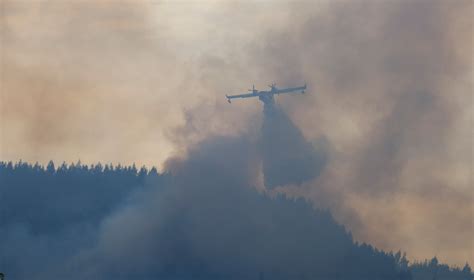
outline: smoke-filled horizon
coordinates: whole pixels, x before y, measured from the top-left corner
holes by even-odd
[[[203,2],[159,1],[114,2],[62,1],[15,2],[1,1],[0,160],[54,162],[112,163],[156,165],[163,171],[176,162],[175,156],[186,158],[196,143],[216,137],[255,137],[262,126],[262,105],[256,100],[240,100],[227,105],[224,94],[245,92],[254,82],[258,90],[273,82],[282,87],[308,83],[307,95],[277,97],[277,103],[300,132],[303,153],[314,147],[318,156],[310,159],[316,172],[296,174],[304,178],[292,186],[277,187],[275,191],[308,198],[317,204],[329,208],[339,222],[352,231],[356,240],[365,241],[387,250],[404,249],[411,259],[425,259],[435,255],[445,262],[460,265],[467,261],[473,264],[472,129],[472,0],[442,1],[259,1]],[[258,175],[256,185],[266,180]]]

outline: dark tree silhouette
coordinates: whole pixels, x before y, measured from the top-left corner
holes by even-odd
[[[301,199],[294,200],[281,195],[271,198],[249,187],[243,187],[209,175],[217,168],[218,162],[197,160],[200,164],[199,170],[189,175],[159,174],[155,168],[150,169],[108,164],[83,165],[79,162],[69,165],[63,163],[56,168],[52,161],[45,167],[38,164],[0,162],[0,269],[11,279],[277,279],[407,279],[421,280],[430,279],[472,280],[472,272],[468,264],[462,269],[439,264],[436,258],[410,266],[404,254],[384,252],[367,244],[354,242],[350,233],[342,226],[336,223],[328,211],[315,209],[310,203]],[[219,146],[212,147],[219,152]]]

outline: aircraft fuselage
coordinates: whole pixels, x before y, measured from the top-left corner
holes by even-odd
[[[306,83],[304,86],[298,87],[279,89],[274,85],[276,84],[273,84],[269,86],[272,89],[269,91],[257,91],[254,86],[253,89],[249,90],[251,93],[235,95],[226,95],[226,97],[229,103],[231,103],[231,99],[242,98],[246,98],[257,97],[265,104],[273,104],[274,102],[274,95],[279,94],[287,94],[296,93],[300,92],[300,93],[304,94],[306,89]]]

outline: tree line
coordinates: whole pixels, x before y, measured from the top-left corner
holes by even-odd
[[[136,279],[347,279],[449,280],[473,280],[473,275],[468,263],[462,268],[442,264],[435,258],[421,262],[410,263],[402,252],[385,252],[367,244],[354,241],[350,232],[334,220],[329,211],[315,208],[306,200],[289,198],[283,195],[270,197],[251,188],[222,189],[219,185],[210,188],[211,181],[207,181],[197,189],[185,189],[174,175],[158,172],[156,168],[102,164],[87,165],[80,163],[56,165],[50,161],[46,166],[21,162],[0,162],[0,271],[17,279],[27,279],[32,277],[58,275],[72,277],[67,269],[90,248],[100,247],[101,237],[100,229],[122,210],[139,201],[136,197],[157,195],[160,206],[144,213],[151,218],[149,223],[158,225],[142,231],[152,230],[155,237],[146,252],[130,250],[131,257],[150,263],[139,272],[135,269],[122,267],[118,270],[109,263],[116,255],[98,255],[106,259],[106,264],[95,264],[103,274],[101,278],[119,279],[129,277]],[[183,190],[191,191],[190,200],[181,205],[174,202],[183,195]],[[66,261],[66,271],[58,272],[57,263]],[[125,227],[141,227],[132,221],[124,223]],[[47,250],[49,254],[40,254],[40,250]],[[159,224],[152,220],[160,218]]]

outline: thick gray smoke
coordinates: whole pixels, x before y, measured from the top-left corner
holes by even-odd
[[[359,240],[371,241],[384,248],[393,248],[408,243],[408,253],[417,258],[434,254],[461,265],[465,259],[473,261],[472,245],[453,241],[452,236],[456,234],[458,240],[472,239],[473,232],[472,159],[472,72],[472,18],[473,2],[461,0],[447,1],[417,1],[327,1],[312,10],[307,2],[292,3],[289,23],[277,31],[267,33],[264,44],[255,44],[253,59],[261,68],[258,75],[287,85],[303,78],[309,85],[309,93],[304,100],[299,98],[287,99],[283,105],[286,111],[311,140],[324,134],[331,144],[330,163],[326,166],[319,182],[310,184],[303,195],[321,203],[327,203],[337,218],[352,229]]]
[[[294,184],[298,185],[313,179],[319,175],[326,163],[327,157],[327,153],[324,146],[318,147],[318,150],[309,142],[304,137],[302,133],[279,107],[273,104],[265,104],[264,111],[264,119],[259,146],[262,154],[263,166],[264,183],[267,188],[271,188]]]
[[[264,165],[266,185],[270,188],[283,184],[302,185],[284,188],[331,209],[338,220],[352,230],[357,240],[365,241],[387,250],[405,249],[412,259],[421,259],[437,255],[442,261],[462,265],[465,261],[474,262],[472,244],[473,228],[472,163],[472,66],[473,0],[357,1],[243,1],[195,3],[174,1],[143,1],[123,2],[101,1],[100,5],[89,1],[2,1],[1,18],[2,68],[0,116],[0,151],[2,159],[76,161],[79,157],[89,163],[98,161],[159,164],[175,150],[187,150],[196,143],[195,139],[208,139],[214,134],[239,135],[251,125],[257,105],[228,106],[222,94],[241,88],[244,84],[276,81],[281,86],[307,81],[309,93],[303,98],[281,98],[281,106],[311,143],[324,135],[331,145],[326,150],[331,161],[325,161],[318,144],[315,154],[299,132],[295,133],[301,157],[293,159],[272,144],[287,141],[278,137],[256,143],[265,143]],[[39,250],[46,248],[60,260],[63,256],[51,245],[54,238],[34,235],[23,224],[1,229],[5,244],[29,244]],[[302,160],[308,164],[293,170],[285,167],[284,172],[274,172],[279,165]],[[165,140],[170,131],[183,126],[195,128],[189,133]],[[16,253],[21,260],[36,260],[38,255]],[[36,197],[36,193],[16,196],[15,202]],[[79,232],[85,236],[96,236],[80,230],[70,230],[70,241]],[[35,205],[26,200],[17,207],[28,209]],[[260,169],[260,162],[252,160],[253,172]],[[278,161],[265,160],[274,156]]]
[[[297,184],[315,177],[319,174],[325,160],[323,153],[318,154],[280,108],[265,108],[263,127],[259,144],[250,140],[257,138],[250,135],[235,137],[212,137],[191,148],[186,159],[175,158],[167,160],[166,169],[174,177],[167,185],[137,195],[130,204],[106,219],[102,225],[97,246],[86,254],[85,259],[73,263],[86,271],[86,276],[103,278],[112,275],[133,275],[139,271],[138,278],[148,274],[171,273],[186,278],[190,272],[196,274],[211,271],[218,277],[224,276],[228,279],[258,275],[261,271],[274,272],[273,277],[287,277],[296,271],[308,273],[316,268],[309,259],[324,258],[320,250],[337,250],[329,258],[341,258],[340,251],[348,250],[352,240],[328,216],[321,219],[316,215],[327,215],[318,212],[311,214],[311,205],[292,206],[293,202],[281,198],[276,201],[263,195],[258,195],[252,186],[261,172],[259,163],[263,160],[265,182],[270,187]],[[278,268],[283,261],[291,268],[286,269]],[[299,215],[309,215],[308,220]]]
[[[271,198],[263,194],[259,194],[252,185],[259,173],[258,143],[247,140],[255,137],[244,136],[240,137],[212,137],[191,148],[186,159],[170,159],[167,163],[168,175],[147,183],[146,187],[137,188],[107,215],[96,221],[97,215],[91,212],[89,216],[63,215],[63,221],[54,228],[40,228],[48,221],[57,221],[56,217],[47,217],[45,208],[49,203],[38,205],[31,221],[22,217],[10,217],[11,222],[1,228],[0,250],[0,264],[13,279],[236,279],[254,279],[264,274],[271,279],[290,279],[302,274],[335,273],[333,269],[326,266],[326,262],[343,264],[348,254],[359,254],[353,245],[351,236],[324,211],[316,211],[304,200],[296,201],[282,197]],[[57,197],[52,192],[49,199],[66,203],[54,209],[56,213],[62,213],[68,203],[80,198],[59,191]],[[90,189],[84,193],[93,201],[111,195]],[[22,197],[21,201],[33,203],[35,198]],[[364,271],[369,271],[373,265],[368,261],[364,266]],[[304,167],[304,163],[298,163],[287,169]],[[78,211],[87,205],[70,206]],[[31,222],[43,221],[37,228]],[[298,139],[299,134],[288,139]],[[82,180],[79,174],[74,180]],[[348,268],[347,274],[355,272]],[[36,187],[49,188],[45,185]]]
[[[318,153],[286,115],[277,107],[266,107],[261,138],[249,135],[234,137],[211,137],[189,148],[186,158],[170,158],[166,164],[166,175],[151,178],[145,185],[115,198],[111,211],[86,211],[84,207],[96,208],[96,204],[78,206],[79,196],[86,196],[88,200],[100,202],[117,194],[114,184],[100,190],[81,185],[85,177],[95,172],[102,173],[101,169],[79,169],[72,179],[76,184],[65,192],[52,183],[38,186],[29,180],[21,189],[3,188],[4,195],[12,199],[25,195],[21,190],[34,190],[38,187],[49,189],[48,198],[25,196],[19,201],[34,205],[35,198],[41,199],[34,209],[25,208],[18,217],[10,217],[0,230],[0,265],[12,279],[255,279],[293,279],[306,276],[321,279],[338,276],[342,280],[364,275],[371,280],[385,276],[391,279],[400,273],[392,257],[366,246],[354,245],[351,235],[340,225],[335,222],[328,211],[316,210],[305,200],[294,200],[281,196],[271,197],[264,193],[258,193],[253,185],[259,176],[261,161],[267,166],[262,170],[267,181],[280,185],[292,185],[315,178],[320,173],[325,161],[324,152]],[[278,152],[277,148],[286,152],[270,155],[260,141],[276,141],[273,152]],[[4,182],[16,184],[9,173],[0,173]],[[48,172],[60,178],[62,173],[48,166]],[[288,161],[292,164],[281,164],[276,161]],[[275,175],[277,167],[282,175]],[[48,217],[56,212],[59,217]],[[111,179],[121,174],[113,173]],[[63,203],[54,206],[55,201]],[[115,191],[112,195],[107,190]]]

